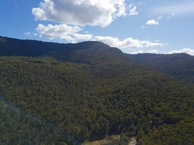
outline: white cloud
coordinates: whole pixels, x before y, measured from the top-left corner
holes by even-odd
[[[91,40],[93,36],[92,34],[82,34],[77,33],[73,34],[73,36],[77,42],[79,39],[79,41],[82,40],[86,41],[87,40]]]
[[[162,54],[171,54],[184,53],[194,56],[194,49],[188,48],[183,48],[178,50],[174,50],[167,52],[162,52],[156,49],[150,49],[152,50],[148,49],[149,50],[145,49],[138,48],[134,49],[122,49],[123,52],[131,54],[147,53]]]
[[[109,36],[95,36],[89,33],[84,33],[83,30],[84,26],[88,25],[93,26],[98,26],[105,27],[109,25],[118,17],[129,15],[133,16],[138,15],[137,8],[135,4],[126,5],[125,0],[42,0],[38,8],[32,8],[32,12],[36,20],[41,20],[46,21],[51,20],[59,24],[54,25],[50,24],[46,25],[40,24],[37,26],[36,31],[38,36],[50,39],[59,39],[74,43],[76,42],[83,41],[93,40],[94,41],[101,41],[111,46],[121,48],[123,49],[128,48],[143,48],[148,47],[163,46],[164,44],[157,42],[153,42],[146,40],[140,40],[132,38],[127,38],[122,40]],[[157,23],[157,21],[154,22]]]
[[[132,54],[137,54],[144,53],[148,53],[157,54],[158,52],[158,50],[153,49],[155,50],[143,50],[139,49],[141,50],[132,51],[128,51],[127,53]]]
[[[168,54],[179,53],[186,53],[192,55],[194,55],[194,49],[188,48],[182,48],[184,49],[175,50],[168,52]]]
[[[120,39],[109,36],[94,36],[91,34],[85,33],[81,33],[83,29],[77,26],[70,26],[65,24],[55,25],[50,25],[52,24],[47,25],[39,24],[37,28],[36,29],[37,32],[40,37],[51,39],[59,39],[70,42],[75,43],[81,41],[88,41],[90,40],[95,41],[99,41],[104,42],[104,43],[113,47],[124,48],[141,48],[148,47],[163,46],[164,44],[157,42],[153,42],[146,40],[141,41],[141,40],[131,38],[127,38],[123,40],[118,40]]]
[[[109,45],[113,47],[124,48],[143,48],[148,47],[163,46],[164,44],[156,42],[152,42],[147,40],[148,41],[143,40],[143,41],[136,39],[131,38],[127,38],[123,40],[120,40],[117,38],[112,37],[108,36],[95,36],[93,39],[93,40],[98,41],[104,42],[104,43]]]
[[[138,15],[137,8],[137,6],[133,4],[130,4],[128,7],[129,11],[129,15],[132,16]]]
[[[159,25],[161,20],[165,17],[163,15],[159,15],[156,19],[151,19],[146,21],[145,25],[142,26],[141,29],[145,29],[147,24],[148,25],[150,25],[148,26],[155,25]]]
[[[92,38],[92,35],[90,34],[80,34],[80,33],[82,30],[83,29],[77,26],[69,26],[65,24],[56,25],[52,25],[50,24],[46,26],[42,24],[39,24],[37,28],[36,27],[36,32],[37,30],[39,36],[42,37],[50,39],[62,39],[73,43],[81,40],[88,40]]]
[[[126,15],[126,5],[125,0],[44,0],[44,1],[40,3],[39,7],[35,8],[32,9],[32,12],[35,17],[36,20],[50,20],[55,22],[73,25],[85,26],[83,25],[100,26],[105,27],[111,24],[117,17],[124,16]],[[136,10],[136,7],[133,7],[134,10]]]
[[[182,15],[194,15],[194,2],[192,1],[189,2],[187,1],[188,2],[184,1],[186,2],[176,3],[171,5],[158,7],[153,10],[154,13],[160,13],[167,14]]]
[[[159,23],[160,22],[153,19],[151,19],[147,21],[146,24],[147,25],[158,25]]]

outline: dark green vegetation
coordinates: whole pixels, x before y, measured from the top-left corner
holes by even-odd
[[[106,135],[123,134],[130,136],[137,136],[138,144],[143,145],[193,145],[194,143],[194,93],[193,86],[187,86],[175,78],[160,72],[152,70],[131,60],[128,56],[124,54],[116,48],[112,48],[100,42],[87,42],[76,44],[67,44],[45,43],[37,41],[28,41],[4,38],[0,36],[0,110],[0,132],[0,144],[45,144],[80,144],[86,140],[92,140],[103,139]]]
[[[171,54],[167,55],[159,54],[161,55],[155,54],[139,54],[135,55],[129,55],[133,60],[137,62],[145,65],[155,70],[157,70],[168,74],[182,81],[182,82],[187,84],[190,83],[194,84],[194,57],[187,54]]]

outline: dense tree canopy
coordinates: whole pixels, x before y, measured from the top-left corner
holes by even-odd
[[[53,44],[53,50],[57,49],[57,51],[50,51],[40,56],[29,56],[25,55],[13,56],[0,56],[0,63],[0,137],[0,144],[31,144],[69,144],[80,144],[87,140],[91,141],[101,139],[108,135],[123,134],[130,136],[136,136],[139,145],[149,145],[153,144],[162,145],[190,145],[194,144],[194,112],[194,94],[193,85],[189,87],[168,75],[150,69],[144,66],[134,62],[121,52],[115,48],[111,48],[101,43],[96,42],[81,43],[76,50],[76,45],[72,49],[54,48],[58,44]]]
[[[170,54],[166,55],[162,54],[146,54],[128,55],[128,56],[138,63],[141,63],[155,70],[159,70],[160,71],[168,74],[180,80],[184,83],[187,84],[192,83],[190,84],[194,84],[194,57],[187,54],[181,53],[179,54]]]

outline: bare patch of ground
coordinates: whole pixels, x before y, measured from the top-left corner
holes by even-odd
[[[115,136],[111,136],[104,138],[106,139],[100,140],[99,140],[91,142],[86,142],[82,144],[84,145],[136,145],[137,143],[135,137],[130,138],[124,135],[113,135]]]

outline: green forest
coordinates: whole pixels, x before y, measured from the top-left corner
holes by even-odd
[[[0,61],[0,144],[5,145],[79,145],[86,141],[100,140],[108,136],[123,134],[129,137],[136,137],[138,145],[194,145],[194,88],[193,84],[186,84],[180,80],[166,73],[155,70],[132,60],[128,55],[124,54],[118,50],[97,42],[93,42],[75,45],[71,49],[61,48],[63,44],[53,44],[54,47],[47,49],[50,51],[41,50],[43,54],[37,53],[32,56],[27,55],[21,51],[14,50],[15,55],[8,55],[6,54],[10,47],[10,43],[0,44],[0,46],[6,55],[1,54]],[[37,45],[38,49],[43,44],[45,48],[50,45],[46,43]],[[29,47],[26,44],[22,47]],[[20,39],[16,41],[20,44]]]

